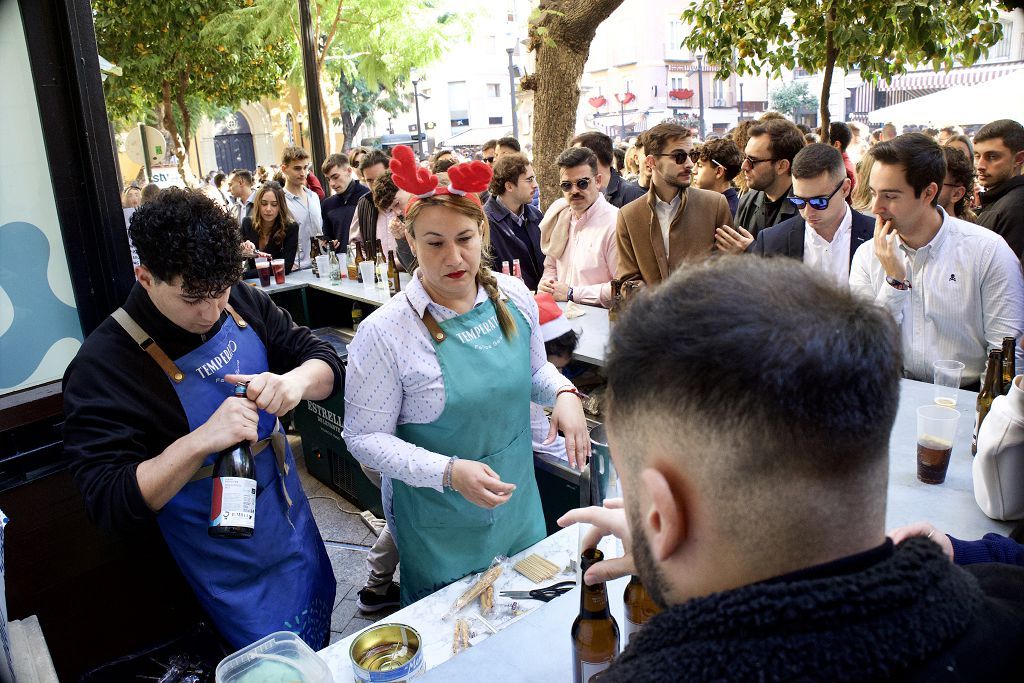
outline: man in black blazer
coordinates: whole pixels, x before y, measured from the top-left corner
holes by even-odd
[[[821,143],[809,145],[801,150],[794,159],[792,168],[793,180],[793,194],[788,200],[799,209],[798,215],[759,232],[746,251],[762,256],[781,255],[800,260],[812,268],[826,274],[837,284],[848,286],[850,264],[857,248],[873,236],[875,221],[859,212],[851,210],[845,200],[851,189],[841,154],[836,148]]]

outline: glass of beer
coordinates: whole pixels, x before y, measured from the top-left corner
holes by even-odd
[[[256,270],[262,287],[269,287],[271,283],[271,267],[270,262],[266,259],[257,258],[255,261]]]
[[[271,263],[272,268],[276,284],[281,285],[285,284],[285,263],[284,259],[273,259]]]
[[[933,404],[919,407],[917,411],[917,476],[920,481],[927,484],[940,484],[944,482],[950,458],[952,446],[960,413],[952,408]]]
[[[965,364],[954,360],[941,360],[933,362],[934,374],[934,403],[954,409],[957,403],[957,392],[960,386],[961,379]]]

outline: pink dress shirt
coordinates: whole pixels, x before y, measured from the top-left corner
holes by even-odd
[[[573,288],[573,301],[583,304],[609,306],[611,299],[611,281],[615,276],[618,259],[616,235],[617,208],[608,202],[600,193],[597,199],[578,219],[573,215],[570,219],[569,237],[564,251],[557,259],[550,256],[545,257],[543,279],[555,279]]]

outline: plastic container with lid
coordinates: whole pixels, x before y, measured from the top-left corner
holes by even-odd
[[[281,631],[269,635],[230,655],[220,662],[216,669],[216,683],[333,683],[331,673],[323,660],[293,632]]]

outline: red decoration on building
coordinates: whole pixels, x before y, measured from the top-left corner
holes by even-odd
[[[686,88],[681,89],[674,89],[669,91],[670,98],[677,100],[686,100],[692,98],[694,94],[693,90]]]
[[[615,94],[616,100],[622,105],[626,105],[631,103],[636,100],[635,94],[631,92],[627,92],[623,95]]]
[[[598,109],[606,105],[608,100],[603,96],[599,95],[588,99],[589,104],[596,109]]]

